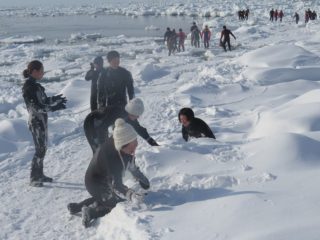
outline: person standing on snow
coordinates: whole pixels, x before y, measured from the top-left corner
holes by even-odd
[[[43,64],[37,60],[29,62],[27,69],[23,70],[23,75],[26,80],[22,88],[23,96],[29,115],[29,122],[28,120],[29,129],[32,134],[35,147],[35,153],[32,160],[30,179],[30,185],[36,187],[42,187],[44,182],[52,182],[53,179],[44,175],[43,170],[43,161],[46,153],[48,140],[48,117],[47,112],[52,112],[66,108],[67,99],[60,94],[52,97],[47,97],[44,87],[38,82],[43,78],[44,72]]]
[[[284,14],[282,10],[280,10],[278,16],[279,14],[279,19],[281,23],[282,21],[282,17],[283,19]]]
[[[208,27],[207,25],[206,25],[201,34],[201,38],[203,39],[204,43],[204,48],[207,48],[205,49],[209,48],[209,43],[211,36],[211,32]]]
[[[195,46],[194,35],[194,30],[198,28],[195,21],[194,23],[193,21],[193,23],[190,29],[191,35],[191,46]]]
[[[295,12],[294,16],[296,24],[300,23],[299,22],[300,17],[298,13],[296,12]]]
[[[86,73],[85,80],[90,81],[91,81],[91,90],[90,103],[91,111],[93,111],[97,109],[97,83],[98,79],[102,73],[103,67],[103,58],[100,56],[99,56],[94,59],[93,63],[90,63],[91,69]]]
[[[193,41],[194,45],[196,48],[200,48],[200,43],[201,33],[199,29],[198,28],[197,26],[193,31],[193,39],[194,37]]]
[[[168,44],[167,45],[168,50],[169,50],[170,38],[172,33],[169,27],[167,27],[167,29],[164,35],[164,43]]]
[[[202,120],[198,118],[195,117],[194,114],[193,110],[190,108],[182,108],[179,112],[178,117],[179,121],[182,125],[182,136],[185,141],[187,141],[192,137],[196,138],[205,137],[211,138],[215,139],[215,137],[209,126]]]
[[[108,136],[108,128],[113,125],[117,118],[122,118],[134,128],[136,132],[152,146],[159,146],[157,142],[150,136],[146,128],[143,127],[139,124],[138,119],[144,112],[144,106],[142,100],[138,98],[133,98],[135,99],[130,100],[125,107],[125,112],[122,108],[112,106],[108,106],[102,111],[93,111],[85,118],[84,123],[84,128],[86,137],[92,149],[93,153],[95,153],[96,149],[103,143],[107,140]]]
[[[181,49],[184,53],[185,49],[184,44],[186,37],[186,35],[180,27],[179,32],[177,35],[178,35],[178,43],[179,41],[178,50],[180,53]]]
[[[133,81],[132,76],[130,72],[124,68],[120,67],[120,54],[116,51],[111,51],[107,53],[107,58],[110,66],[101,73],[101,77],[98,78],[97,84],[97,88],[98,110],[102,110],[107,106],[105,105],[112,106],[116,106],[124,109],[124,108],[127,103],[127,93],[130,101],[134,96],[134,92]]]
[[[85,186],[91,197],[79,203],[68,203],[68,209],[71,214],[75,214],[81,211],[82,213],[82,222],[85,228],[89,227],[92,221],[97,218],[102,217],[111,211],[115,207],[117,203],[125,201],[130,201],[138,203],[143,202],[143,194],[138,193],[124,185],[122,180],[125,170],[129,170],[135,179],[139,181],[141,186],[145,189],[149,189],[150,185],[149,181],[135,165],[135,159],[134,155],[138,144],[137,139],[137,134],[131,125],[127,123],[122,119],[116,119],[113,136],[101,145],[93,156],[85,175]]]
[[[272,21],[273,23],[274,19],[274,9],[272,8],[269,13],[270,17],[270,21]]]
[[[231,34],[236,41],[236,38],[230,30],[225,27],[227,26],[223,26],[223,30],[222,30],[220,39],[220,43],[224,49],[226,51],[227,51],[226,46],[226,44],[228,44],[228,48],[230,52],[231,51],[230,36]]]

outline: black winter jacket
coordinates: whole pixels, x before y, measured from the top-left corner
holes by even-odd
[[[188,126],[189,127],[182,126],[182,136],[186,142],[187,141],[188,141],[190,137],[198,138],[203,137],[214,138],[215,140],[215,137],[209,126],[202,120],[198,118],[193,118]]]
[[[124,68],[120,67],[116,69],[109,67],[103,71],[98,79],[97,83],[98,93],[98,110],[106,106],[106,103],[109,107],[110,105],[117,106],[124,108],[127,103],[127,93],[130,101],[134,97],[134,93],[133,80],[130,72]]]
[[[52,104],[54,104],[54,102],[51,97],[47,97],[46,93],[45,92],[45,88],[33,78],[29,77],[25,82],[22,89],[24,101],[25,101],[27,109],[29,113],[29,125],[33,118],[36,118],[41,120],[48,119],[47,112],[52,111]]]
[[[85,183],[86,187],[90,189],[92,185],[102,185],[109,186],[112,191],[122,198],[125,198],[128,188],[123,184],[122,177],[125,170],[129,167],[132,157],[123,155],[120,158],[120,154],[124,154],[119,152],[115,149],[113,137],[108,139],[101,145],[93,156],[85,175]]]

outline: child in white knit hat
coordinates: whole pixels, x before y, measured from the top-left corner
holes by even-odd
[[[68,204],[68,208],[71,214],[75,214],[82,211],[82,222],[85,227],[89,227],[92,220],[103,216],[111,211],[115,207],[118,202],[126,201],[143,202],[143,194],[140,194],[129,188],[123,184],[122,179],[124,171],[128,169],[133,175],[137,179],[149,188],[150,184],[148,180],[139,170],[134,163],[134,155],[138,144],[137,139],[137,134],[133,127],[122,119],[116,119],[113,136],[101,145],[93,156],[85,175],[85,187],[92,197],[79,203],[72,203]]]

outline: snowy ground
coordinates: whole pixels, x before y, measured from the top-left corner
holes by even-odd
[[[319,225],[320,195],[314,186],[320,181],[320,115],[319,111],[320,99],[320,29],[318,22],[295,25],[289,15],[282,24],[268,22],[267,13],[261,4],[250,7],[254,13],[248,22],[238,22],[235,16],[230,15],[210,20],[199,19],[200,25],[208,24],[214,32],[210,50],[192,49],[187,38],[187,51],[168,57],[165,46],[154,38],[101,37],[97,38],[82,34],[70,36],[70,41],[53,44],[37,43],[42,38],[25,36],[18,39],[5,39],[0,46],[0,73],[1,77],[0,116],[0,180],[1,184],[0,239],[123,239],[141,240],[145,239],[258,240],[302,239],[317,240],[320,234]],[[135,82],[136,96],[144,100],[146,110],[140,121],[162,146],[152,148],[140,139],[137,154],[138,164],[150,179],[152,186],[143,206],[138,207],[125,203],[119,204],[112,212],[97,222],[92,228],[84,229],[78,216],[70,216],[66,208],[67,203],[80,201],[88,196],[83,183],[84,175],[91,157],[91,151],[85,139],[82,126],[84,118],[89,112],[89,95],[90,83],[84,81],[84,76],[94,55],[105,55],[111,49],[117,49],[122,55],[121,65],[132,71]],[[49,133],[50,143],[45,160],[45,173],[54,178],[55,182],[42,188],[33,188],[28,185],[31,159],[34,151],[31,135],[26,124],[28,115],[21,95],[21,73],[31,59],[43,60],[47,72],[43,81],[48,94],[62,93],[68,97],[68,109],[49,114]],[[177,114],[181,107],[192,107],[197,116],[205,120],[215,133],[217,140],[205,139],[195,139],[187,143],[182,140]],[[234,51],[225,53],[217,45],[221,26],[225,23],[232,29],[237,38]],[[286,7],[293,12],[304,7],[302,2],[294,1],[294,8],[287,2]],[[229,7],[235,11],[247,5],[235,4]],[[127,183],[130,187],[135,184],[128,177]]]

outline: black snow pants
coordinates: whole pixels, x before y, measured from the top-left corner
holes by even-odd
[[[29,128],[32,134],[35,147],[35,152],[34,156],[32,160],[31,169],[31,176],[30,174],[31,179],[36,180],[42,177],[43,175],[43,161],[46,153],[48,140],[48,133],[47,116],[43,114],[43,118],[33,118],[29,123]]]

